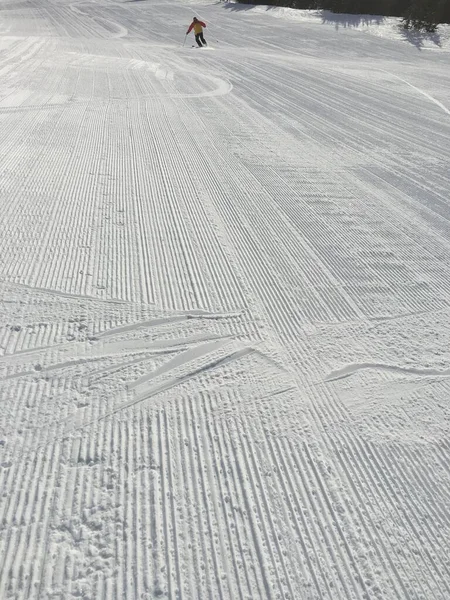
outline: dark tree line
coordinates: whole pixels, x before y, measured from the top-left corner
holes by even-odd
[[[317,9],[328,10],[336,13],[369,14],[388,16],[398,16],[403,17],[403,24],[405,28],[422,29],[429,31],[434,31],[439,23],[450,23],[450,0],[238,0],[241,2],[255,4],[268,4],[278,6],[285,6],[300,9]]]

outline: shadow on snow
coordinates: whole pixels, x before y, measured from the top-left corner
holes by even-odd
[[[430,42],[430,41],[440,48],[442,47],[441,35],[437,32],[426,32],[410,30],[404,28],[403,26],[399,25],[399,29],[400,33],[404,39],[413,45],[419,50],[423,48],[425,42]]]
[[[323,24],[333,24],[336,30],[341,27],[345,28],[360,27],[358,26],[380,25],[384,22],[386,17],[379,15],[342,14],[338,13],[333,13],[326,10],[317,11],[321,18]]]

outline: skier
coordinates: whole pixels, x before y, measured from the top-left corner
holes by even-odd
[[[204,38],[203,33],[203,28],[207,26],[204,22],[200,21],[195,17],[194,17],[192,22],[186,34],[187,36],[193,28],[194,29],[195,37],[198,46],[201,47],[208,45]]]

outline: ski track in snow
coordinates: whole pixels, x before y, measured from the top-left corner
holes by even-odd
[[[431,375],[438,376],[446,376],[450,375],[450,369],[445,370],[409,367],[405,367],[373,363],[363,363],[359,364],[349,365],[331,373],[326,377],[325,381],[334,381],[348,377],[364,369],[370,369],[391,371],[401,373],[427,376]]]
[[[446,114],[450,115],[450,110],[440,102],[433,97],[424,90],[417,87],[413,85],[404,79],[396,75],[391,74],[393,73],[387,73],[390,75],[405,83],[405,84],[424,96],[429,100],[434,103],[442,109]]]
[[[283,21],[239,5],[186,2],[68,2],[64,0],[0,0],[0,218],[3,226],[0,241],[0,599],[131,598],[345,600],[449,600],[450,474],[449,464],[450,320],[450,75],[444,52],[420,53],[415,46],[309,22]],[[193,52],[182,37],[193,14],[205,20],[211,52]]]

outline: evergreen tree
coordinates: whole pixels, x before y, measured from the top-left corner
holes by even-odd
[[[450,25],[450,0],[440,0],[438,4],[438,18],[440,23],[449,23]]]
[[[403,19],[403,24],[406,29],[424,30],[428,32],[434,32],[439,24],[439,16],[438,12],[439,0],[413,0]]]

